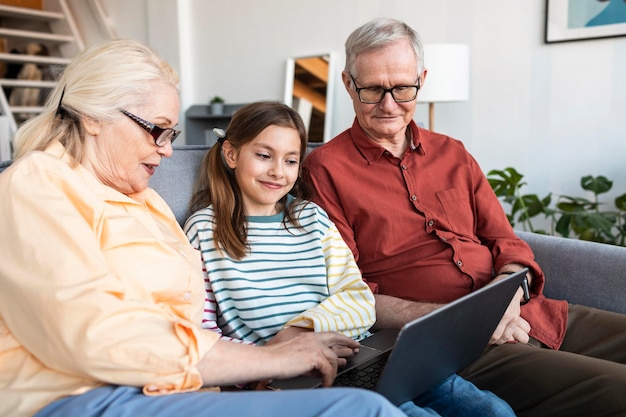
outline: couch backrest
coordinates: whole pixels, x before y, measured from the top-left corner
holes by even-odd
[[[624,300],[626,293],[626,280],[623,275],[626,270],[626,247],[597,243],[571,238],[544,235],[530,232],[516,231],[516,233],[530,245],[536,257],[536,260],[546,275],[546,282],[544,292],[546,296],[554,298],[567,300],[571,303],[580,304],[626,314],[626,304]]]
[[[189,215],[188,210],[188,205],[190,200],[195,179],[203,158],[210,146],[200,145],[196,146],[182,146],[174,147],[173,155],[169,158],[163,158],[160,165],[156,170],[150,181],[150,187],[154,189],[168,204],[174,213],[181,226]]]

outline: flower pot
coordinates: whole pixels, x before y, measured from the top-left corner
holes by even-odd
[[[216,115],[222,115],[224,112],[224,104],[222,103],[211,103],[210,106],[211,110],[211,114]]]

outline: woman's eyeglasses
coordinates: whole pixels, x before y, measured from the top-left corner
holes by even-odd
[[[181,132],[181,131],[168,128],[162,128],[139,117],[123,109],[120,110],[120,111],[135,122],[140,126],[153,137],[156,145],[160,147],[165,146],[168,142],[173,143],[176,138]]]

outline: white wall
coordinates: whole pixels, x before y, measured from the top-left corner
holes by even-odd
[[[111,37],[116,38],[134,39],[150,46],[171,64],[185,81],[191,78],[185,76],[185,70],[190,67],[181,63],[181,57],[189,56],[188,42],[182,40],[181,35],[188,33],[179,31],[180,17],[179,10],[182,6],[182,0],[99,0],[95,2],[90,0],[67,0],[83,38],[85,45],[89,46],[107,39]],[[185,106],[181,106],[179,117],[181,127],[184,123],[184,114]],[[104,22],[99,17],[97,10],[96,3],[102,7]],[[111,25],[111,35],[105,27],[106,21]]]
[[[343,43],[352,30],[374,16],[398,17],[419,31],[425,43],[458,42],[469,44],[471,53],[471,96],[469,102],[435,105],[435,129],[463,141],[486,171],[513,166],[524,174],[528,185],[524,192],[582,195],[578,180],[585,174],[604,175],[615,181],[613,196],[626,192],[626,167],[622,162],[626,149],[626,37],[544,45],[545,0],[528,0],[521,2],[490,0],[329,0],[304,1],[282,0],[158,0],[177,3],[180,54],[177,60],[183,68],[182,113],[189,105],[206,102],[213,95],[221,95],[231,104],[264,99],[283,100],[285,63],[287,57],[333,51],[341,62],[337,65],[333,133],[339,133],[351,124],[354,112],[338,77],[344,61]],[[165,22],[174,18],[170,10],[159,14],[153,7],[148,25],[176,36]],[[119,5],[115,12],[129,24],[122,4],[146,0],[105,0]],[[427,105],[420,104],[415,119],[427,121]]]

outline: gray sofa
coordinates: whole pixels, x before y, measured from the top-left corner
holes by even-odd
[[[547,277],[545,291],[548,297],[567,300],[573,303],[586,305],[626,314],[626,248],[518,231],[518,235],[530,244]],[[181,225],[187,216],[187,206],[198,167],[208,147],[204,146],[177,146],[172,157],[163,160],[151,181],[151,185],[169,204]],[[10,163],[6,161],[0,164],[0,172]]]

